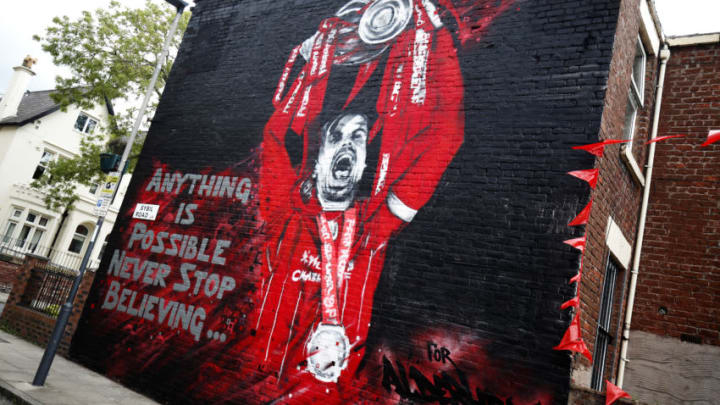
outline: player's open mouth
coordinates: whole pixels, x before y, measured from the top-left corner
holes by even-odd
[[[332,175],[334,179],[345,182],[349,180],[351,176],[353,168],[355,164],[355,154],[350,150],[345,150],[338,153],[333,160],[332,166]]]

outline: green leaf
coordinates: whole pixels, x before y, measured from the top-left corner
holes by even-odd
[[[145,7],[136,9],[127,7],[116,1],[111,2],[109,8],[83,12],[79,18],[72,20],[68,16],[55,17],[43,35],[34,35],[33,39],[40,42],[42,49],[50,54],[55,65],[68,67],[71,74],[67,77],[56,76],[56,87],[51,96],[64,112],[72,104],[88,110],[98,104],[138,96],[145,91],[153,72],[157,56],[161,50],[167,30],[176,14],[176,9],[168,4],[159,5],[146,0]],[[130,134],[136,111],[131,110],[111,117],[109,127],[95,135],[85,136],[81,142],[81,154],[71,159],[61,159],[50,164],[42,177],[32,183],[32,187],[44,193],[47,207],[56,210],[71,206],[78,199],[76,188],[78,184],[89,185],[100,180],[102,173],[99,168],[99,154],[119,145],[123,146]],[[164,72],[169,72],[174,60],[172,56],[178,47],[189,20],[190,13],[186,12],[181,18],[175,35],[172,39],[172,48],[163,67]],[[158,98],[165,85],[166,73],[159,77],[154,89],[154,93]],[[141,149],[144,137],[139,135],[133,146],[131,157],[136,157]],[[145,116],[148,121],[154,114],[158,99],[153,99]],[[136,159],[131,159],[129,171],[134,169]]]

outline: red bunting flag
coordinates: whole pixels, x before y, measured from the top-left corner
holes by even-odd
[[[564,241],[564,243],[569,245],[583,252],[585,247],[586,241],[586,236],[576,238]]]
[[[579,297],[577,296],[567,301],[561,305],[561,309],[565,309],[569,307],[578,307],[579,305]]]
[[[577,274],[571,278],[568,284],[571,284],[575,282],[579,282],[581,280],[583,271],[583,260],[581,260],[579,270]]]
[[[592,197],[591,199],[584,209],[571,221],[568,224],[568,226],[576,226],[583,225],[587,224],[587,223],[592,206],[593,202]]]
[[[572,147],[572,149],[577,150],[583,150],[594,155],[598,157],[602,157],[604,152],[605,146],[613,144],[630,142],[630,140],[617,140],[613,139],[611,140],[607,140],[600,142],[591,144],[576,146]]]
[[[720,130],[710,130],[708,134],[707,140],[702,144],[701,143],[701,147],[704,147],[713,143],[720,141]]]
[[[624,391],[613,384],[606,380],[606,400],[605,405],[609,405],[613,403],[620,398],[631,398],[631,396]]]
[[[592,356],[581,336],[579,322],[579,311],[573,319],[559,344],[552,349],[557,350],[567,350],[583,354],[592,364]]]
[[[594,189],[597,185],[599,169],[589,169],[573,171],[568,172],[569,175],[576,177],[582,180],[587,181],[591,188]]]
[[[672,135],[657,137],[650,140],[646,142],[646,145],[649,144],[661,141],[668,139],[688,136],[684,134],[678,134],[676,135]]]

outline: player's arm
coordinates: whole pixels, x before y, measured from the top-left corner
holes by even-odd
[[[395,181],[391,184],[386,200],[389,210],[403,221],[410,222],[416,213],[432,196],[441,178],[463,141],[464,135],[463,82],[455,52],[452,50],[433,55],[435,59],[430,63],[427,81],[429,100],[435,108],[430,113],[428,125],[406,141],[395,158],[395,167],[405,168],[402,173],[394,177]],[[441,31],[436,38],[438,49],[452,49],[452,40],[446,32]]]

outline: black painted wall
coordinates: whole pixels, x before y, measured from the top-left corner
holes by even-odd
[[[447,388],[434,396],[403,392],[399,368],[414,365],[430,380],[447,366],[427,357],[428,340],[448,348],[449,356],[470,380],[471,395],[455,397],[456,402],[491,403],[491,398],[510,403],[564,403],[568,399],[570,355],[554,350],[571,318],[559,305],[576,294],[568,280],[577,272],[579,253],[561,242],[581,234],[565,225],[587,203],[588,187],[564,173],[593,166],[592,156],[571,150],[571,146],[597,141],[619,1],[517,0],[463,44],[458,37],[458,24],[450,13],[442,13],[442,20],[454,36],[464,84],[465,140],[443,176],[432,198],[390,244],[375,295],[364,361],[357,378],[364,384],[353,402],[376,401],[399,402],[403,396],[418,403],[425,399],[454,398]],[[146,323],[135,318],[120,318],[100,308],[107,294],[107,270],[113,251],[127,245],[127,235],[137,221],[131,218],[135,204],[147,200],[146,186],[160,163],[182,173],[215,173],[255,158],[239,170],[257,184],[257,154],[265,126],[273,111],[271,99],[291,49],[313,34],[321,21],[343,5],[343,1],[237,1],[199,0],[162,99],[73,344],[72,355],[80,361],[161,401],[254,403],[269,399],[229,388],[215,377],[208,379],[200,365],[210,360],[241,369],[245,362],[222,357],[230,349],[207,339],[168,341],[173,349],[152,346],[166,360],[159,362],[149,354],[118,369],[116,360],[124,356],[105,356],[131,346],[131,335]],[[213,232],[215,211],[198,213],[193,233]],[[243,239],[263,232],[262,223],[245,217],[237,234]],[[369,144],[368,170],[375,171],[379,145]],[[346,86],[355,79],[347,70],[337,69],[335,79]],[[180,200],[160,202],[161,210],[176,211]],[[500,7],[500,0],[474,3],[474,7]],[[387,353],[391,366],[382,364],[377,352]],[[377,89],[379,77],[374,75],[367,86]],[[473,2],[463,2],[458,8],[473,6]],[[417,391],[417,379],[407,391]],[[239,280],[244,269],[234,268]],[[207,396],[213,390],[225,395]],[[291,152],[300,146],[287,145]],[[238,386],[251,383],[236,380]],[[256,204],[256,188],[251,197]]]

